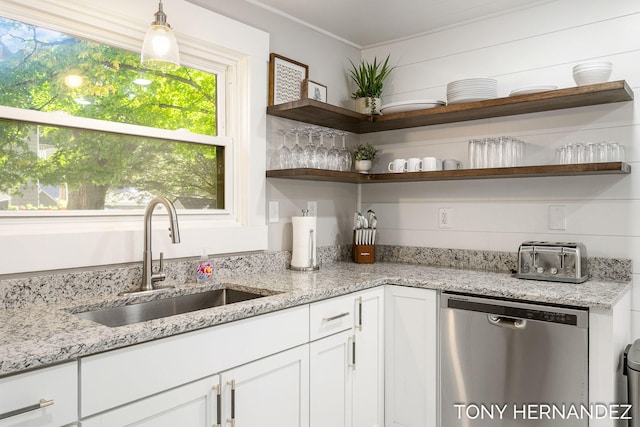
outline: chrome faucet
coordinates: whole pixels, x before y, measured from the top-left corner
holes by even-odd
[[[178,224],[177,214],[174,206],[170,200],[164,197],[155,197],[149,203],[146,209],[144,217],[144,247],[143,260],[142,283],[140,291],[153,291],[153,283],[164,280],[166,276],[163,270],[163,252],[160,253],[159,264],[159,269],[157,273],[153,273],[152,268],[153,261],[152,254],[152,240],[151,236],[152,228],[152,215],[155,208],[158,204],[164,205],[168,213],[170,225],[169,230],[172,243],[180,243],[180,238]]]

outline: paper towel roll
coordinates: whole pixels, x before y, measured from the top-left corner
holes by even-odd
[[[313,268],[317,266],[316,257],[316,217],[304,216],[292,217],[293,233],[293,241],[291,267],[300,269]]]

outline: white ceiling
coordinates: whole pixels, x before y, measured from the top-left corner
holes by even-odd
[[[551,0],[245,0],[250,3],[285,16],[324,32],[358,47],[365,47],[427,33],[439,29],[468,22],[550,1]]]

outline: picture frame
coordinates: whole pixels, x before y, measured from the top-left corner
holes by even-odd
[[[318,101],[326,103],[327,101],[327,86],[321,84],[311,80],[305,79],[302,84],[302,99],[310,98]]]
[[[271,52],[269,66],[269,105],[276,105],[288,102],[296,101],[302,99],[302,84],[309,76],[309,66],[277,54]]]

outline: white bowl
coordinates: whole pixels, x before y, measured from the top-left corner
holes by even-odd
[[[573,72],[589,69],[601,69],[612,70],[612,63],[607,61],[593,61],[595,62],[591,62],[580,64],[579,64],[573,67]]]
[[[596,61],[576,65],[573,68],[573,78],[578,86],[588,85],[592,84],[603,83],[608,81],[612,71],[612,64],[607,61]]]
[[[606,71],[598,70],[587,70],[579,72],[574,72],[573,77],[577,85],[580,86],[594,84],[603,83],[608,81],[611,74],[611,70]]]

